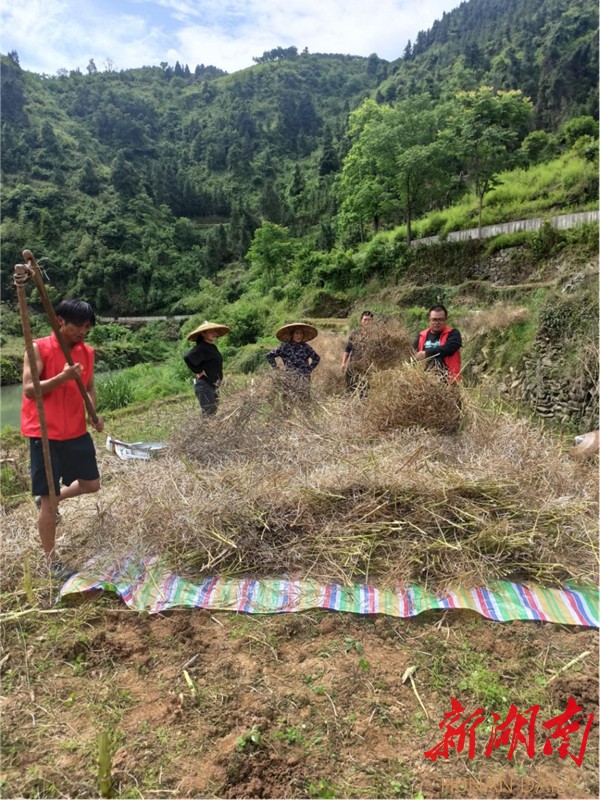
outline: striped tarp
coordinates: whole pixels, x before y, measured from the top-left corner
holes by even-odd
[[[132,561],[100,573],[93,566],[71,577],[61,589],[61,596],[95,590],[114,591],[134,610],[155,614],[177,607],[192,607],[250,613],[271,613],[294,612],[315,608],[364,614],[381,614],[406,618],[434,609],[471,609],[489,619],[498,621],[531,620],[599,628],[599,592],[596,586],[552,588],[501,581],[491,581],[488,585],[469,589],[457,588],[437,594],[418,586],[399,587],[395,589],[379,589],[373,585],[355,584],[347,586],[286,578],[276,579],[245,579],[209,578],[195,584],[167,570],[158,558],[148,558],[141,561]]]

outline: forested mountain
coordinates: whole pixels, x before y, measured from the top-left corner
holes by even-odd
[[[520,90],[531,99],[532,114],[521,115],[505,151],[514,153],[529,130],[539,129],[544,146],[572,118],[597,117],[597,5],[591,0],[471,0],[445,16],[391,64],[377,57],[298,53],[295,48],[269,50],[250,68],[228,76],[215,67],[179,65],[99,72],[91,61],[84,75],[78,70],[49,77],[22,71],[16,52],[2,57],[2,286],[4,298],[11,299],[11,271],[23,247],[30,247],[43,262],[55,291],[85,296],[101,311],[118,314],[176,310],[182,299],[224,270],[237,275],[247,272],[247,254],[254,240],[255,255],[273,232],[312,257],[351,245],[362,225],[344,207],[344,182],[354,141],[348,126],[365,101],[393,110],[417,96],[432,110],[429,124],[450,121],[457,132],[456,111],[447,105],[459,92],[488,84],[495,90]],[[443,197],[421,197],[411,214],[436,206],[466,189],[454,176],[466,172],[458,154],[445,164],[448,187]],[[393,195],[382,222],[393,225],[407,217],[406,205]],[[353,195],[363,190],[398,193],[398,186],[346,183]],[[407,139],[409,146],[429,147],[433,142]],[[340,210],[352,219],[350,227],[339,224]],[[299,283],[310,277],[310,269],[299,273]],[[231,286],[231,301],[243,290]]]
[[[391,77],[379,88],[380,96],[387,102],[424,91],[438,97],[460,89],[473,89],[482,83],[501,89],[519,88],[534,101],[534,127],[555,131],[566,118],[581,115],[598,116],[598,6],[588,0],[472,0],[464,3],[434,23],[429,31],[420,33],[412,45],[409,41],[402,58],[391,65]]]

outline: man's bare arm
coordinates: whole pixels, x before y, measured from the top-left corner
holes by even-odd
[[[42,394],[46,394],[59,386],[81,374],[81,364],[77,363],[71,366],[66,363],[62,372],[51,378],[39,380]],[[32,400],[35,396],[32,373],[28,355],[25,352],[23,370],[23,390],[26,397]],[[38,375],[43,374],[44,364],[37,345],[34,342],[33,347],[35,352]]]

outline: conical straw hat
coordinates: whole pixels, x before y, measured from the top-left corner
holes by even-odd
[[[302,329],[304,336],[303,341],[308,341],[317,337],[319,331],[314,327],[306,323],[296,322],[282,326],[276,333],[276,337],[283,342],[289,342],[295,329]]]
[[[191,341],[196,341],[203,332],[210,331],[215,331],[219,337],[227,334],[230,332],[230,328],[224,325],[220,325],[216,323],[205,321],[204,323],[196,328],[188,335],[187,339]]]

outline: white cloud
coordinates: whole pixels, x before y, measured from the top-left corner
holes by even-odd
[[[358,0],[186,0],[30,0],[2,0],[2,52],[18,51],[22,68],[52,75],[59,69],[85,68],[92,57],[100,70],[106,59],[111,59],[117,69],[158,64],[162,61],[186,63],[193,69],[198,63],[211,64],[232,72],[252,65],[252,57],[278,46],[308,48],[310,52],[346,53],[366,56],[374,52],[391,61],[401,55],[408,39],[414,40],[419,30],[425,30],[446,11],[457,5],[459,0],[380,0],[375,5]]]

